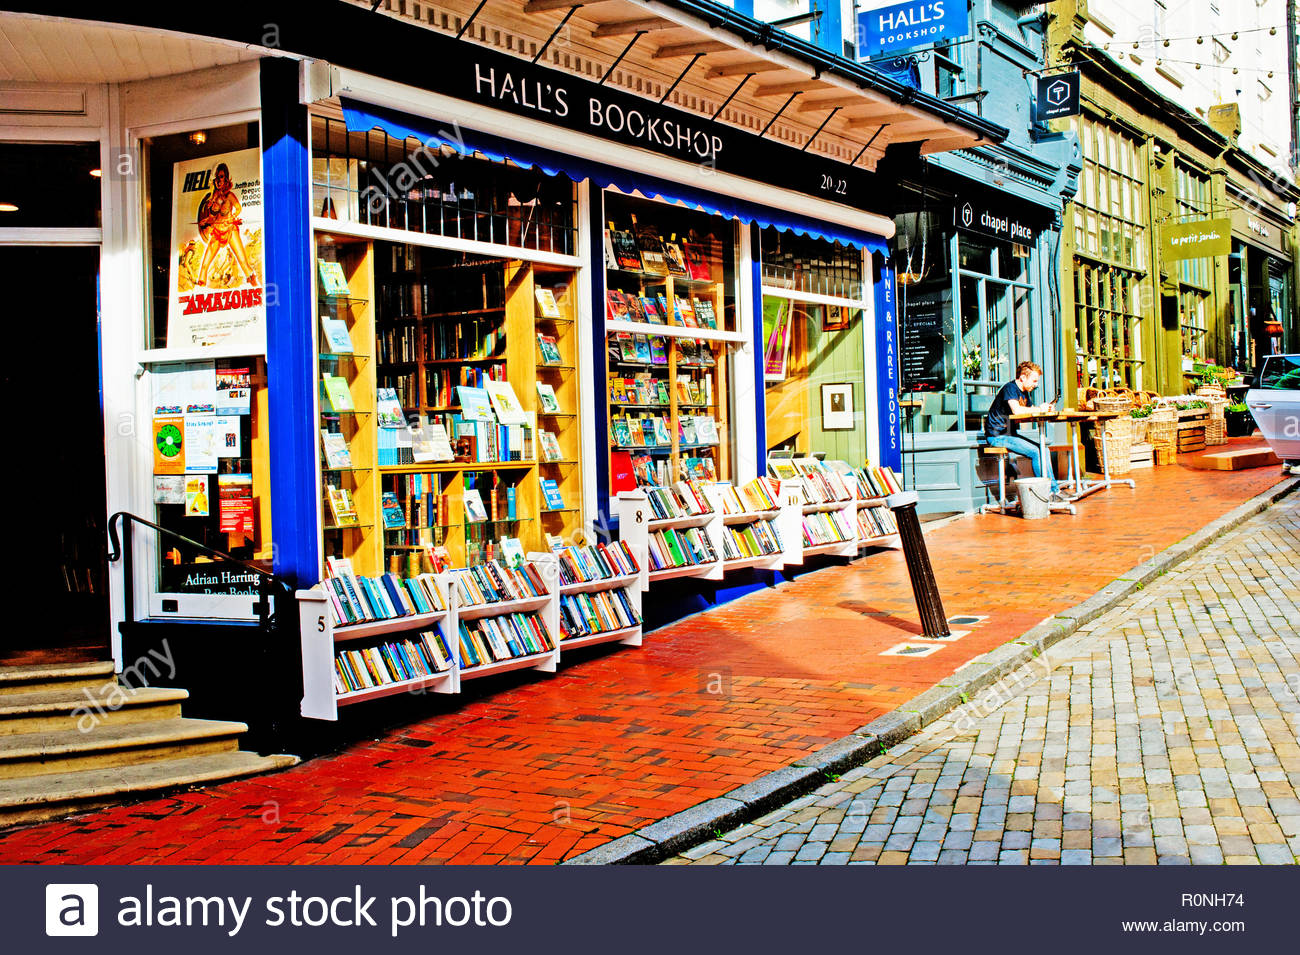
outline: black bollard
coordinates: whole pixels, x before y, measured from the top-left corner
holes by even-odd
[[[946,637],[951,635],[928,554],[916,508],[918,497],[916,491],[907,491],[886,497],[886,504],[895,516],[922,627],[922,636],[930,638]]]

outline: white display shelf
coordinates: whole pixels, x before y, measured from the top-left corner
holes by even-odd
[[[819,555],[832,554],[847,555],[855,553],[859,542],[855,539],[844,541],[834,542],[802,547],[804,557]]]
[[[883,498],[868,498],[866,499],[857,499],[856,504],[858,509],[882,506],[886,506],[886,500]]]
[[[556,651],[542,652],[495,662],[482,664],[468,668],[462,667],[459,673],[461,681],[482,677],[504,672],[531,667],[537,667],[553,662],[556,656]]]
[[[568,595],[582,593],[592,593],[620,589],[639,583],[640,573],[611,578],[561,585],[558,589],[559,595]]]
[[[342,706],[399,694],[440,688],[454,682],[455,674],[451,671],[429,676],[388,684],[382,686],[343,693],[336,696],[337,705]]]
[[[768,510],[747,512],[736,514],[723,514],[723,524],[729,526],[748,524],[761,520],[773,520],[781,514],[781,508]]]
[[[616,630],[567,638],[561,642],[561,650],[571,649],[611,642],[619,642],[630,645],[641,645],[642,627],[638,625]]]
[[[352,641],[368,637],[410,630],[417,630],[445,621],[449,615],[449,611],[443,610],[425,614],[409,615],[395,618],[347,625],[338,627],[333,630],[333,638],[336,643]]]
[[[474,620],[519,612],[529,612],[544,609],[553,599],[552,593],[523,599],[483,604],[478,604],[460,607],[457,614],[458,620]]]
[[[845,506],[845,502],[827,502],[829,503],[811,504],[806,504],[802,506],[802,513],[806,514],[823,513],[843,510]]]
[[[777,553],[753,557],[723,560],[724,569],[728,571],[754,567],[768,568],[781,566],[784,562],[783,553]]]
[[[607,333],[625,332],[632,334],[642,334],[663,337],[736,343],[743,344],[750,340],[745,332],[731,332],[714,329],[706,329],[619,320],[606,320],[605,329]]]
[[[695,564],[649,571],[649,578],[651,582],[666,580],[680,577],[695,576],[703,576],[709,571],[715,569],[718,565],[718,561],[701,564]]]
[[[699,515],[690,515],[683,517],[650,520],[648,527],[652,531],[675,529],[682,529],[694,527],[702,527],[706,525],[714,518],[713,513]]]

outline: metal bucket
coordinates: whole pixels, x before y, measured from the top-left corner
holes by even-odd
[[[1021,514],[1024,519],[1031,520],[1048,518],[1050,514],[1050,499],[1051,479],[1047,477],[1018,478],[1015,482],[1021,506]]]

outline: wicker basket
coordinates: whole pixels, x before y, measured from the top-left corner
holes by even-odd
[[[1134,406],[1134,394],[1127,389],[1119,389],[1098,394],[1093,400],[1093,409],[1100,412],[1111,412],[1126,413]]]
[[[1150,422],[1150,416],[1139,418],[1130,418],[1132,430],[1132,444],[1136,445],[1147,443],[1149,434]]]
[[[1167,451],[1171,456],[1176,455],[1178,422],[1177,410],[1166,401],[1160,400],[1155,403],[1155,408],[1149,417],[1148,440],[1156,451]],[[1165,463],[1161,455],[1157,454],[1156,463]]]
[[[1131,452],[1133,441],[1133,432],[1132,419],[1126,416],[1099,422],[1093,428],[1093,440],[1099,464],[1103,457],[1103,443],[1105,459],[1111,476],[1124,474],[1131,470]]]

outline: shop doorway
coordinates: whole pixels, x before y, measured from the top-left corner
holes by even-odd
[[[8,626],[0,640],[0,665],[70,662],[108,658],[110,626],[107,586],[105,465],[98,326],[98,247],[0,246],[0,270],[8,292],[7,359],[0,370],[0,399],[10,411],[7,439],[11,463],[0,471],[0,497],[7,510],[12,592],[41,624]]]

